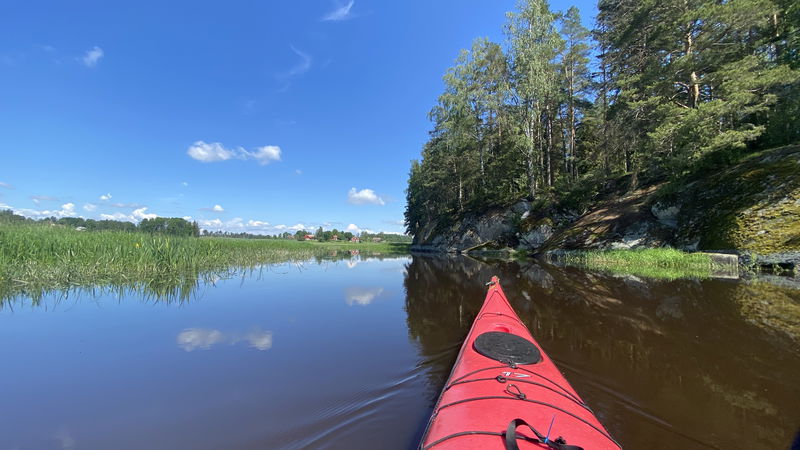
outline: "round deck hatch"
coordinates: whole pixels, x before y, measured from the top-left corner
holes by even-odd
[[[541,355],[539,350],[533,343],[526,339],[510,333],[495,331],[490,331],[482,334],[477,337],[473,344],[474,349],[480,354],[492,359],[503,362],[512,362],[516,364],[534,364],[541,361]]]

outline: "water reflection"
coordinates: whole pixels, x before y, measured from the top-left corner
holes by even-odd
[[[206,272],[190,272],[163,274],[155,278],[143,280],[132,280],[127,283],[106,284],[101,280],[90,286],[77,286],[69,284],[62,286],[37,286],[19,283],[9,280],[0,283],[0,312],[5,308],[13,308],[15,304],[30,302],[37,306],[42,299],[56,293],[61,301],[73,298],[94,298],[109,295],[114,295],[120,298],[133,294],[147,301],[173,303],[184,303],[196,299],[204,286],[213,285],[220,281],[237,278],[259,280],[272,274],[274,270],[286,270],[285,264],[292,261],[285,262],[252,267],[231,267],[226,269]],[[379,253],[360,252],[356,251],[331,251],[304,261],[294,261],[293,264],[300,270],[309,265],[325,266],[329,264],[343,262],[348,268],[353,269],[360,263],[397,258],[397,255],[383,255]]]
[[[345,295],[346,303],[351,306],[356,305],[365,306],[369,304],[384,292],[384,288],[371,288],[359,287],[353,286],[355,287],[349,287],[345,289]]]
[[[217,344],[224,344],[233,345],[243,341],[248,343],[249,347],[262,351],[272,348],[272,332],[256,330],[242,335],[235,333],[224,333],[216,329],[212,329],[190,328],[182,331],[177,336],[177,343],[179,347],[188,352],[198,349],[207,350]]]
[[[483,283],[498,274],[516,311],[610,430],[629,448],[652,448],[652,442],[671,442],[666,447],[689,446],[739,447],[746,439],[758,448],[785,448],[800,418],[800,384],[800,358],[798,334],[787,324],[798,323],[800,291],[769,285],[768,289],[757,284],[726,280],[686,280],[660,281],[628,276],[622,277],[528,262],[481,262],[464,257],[415,257],[407,269],[406,285],[409,332],[431,366],[429,398],[433,403],[451,367],[459,347],[486,295]],[[754,314],[753,310],[759,306],[773,314]]]

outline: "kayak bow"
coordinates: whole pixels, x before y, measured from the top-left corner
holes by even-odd
[[[485,300],[461,349],[455,364],[438,400],[420,445],[420,449],[551,449],[564,450],[595,449],[616,449],[620,447],[570,385],[534,339],[508,302],[497,277],[493,277]]]

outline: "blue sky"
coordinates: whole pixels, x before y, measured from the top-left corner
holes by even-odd
[[[513,9],[515,1],[322,1],[292,2],[111,2],[11,1],[0,7],[0,204],[28,216],[76,216],[136,221],[153,215],[196,219],[203,228],[268,233],[318,228],[403,232],[404,193],[410,161],[418,158],[431,126],[426,116],[443,87],[441,78],[461,50],[481,35],[502,43],[505,13]],[[595,12],[594,2],[576,2],[588,27]],[[553,2],[552,9],[563,10],[575,2]]]

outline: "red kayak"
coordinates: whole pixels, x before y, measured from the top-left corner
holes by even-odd
[[[532,337],[507,300],[497,277],[493,277],[484,303],[463,345],[447,382],[438,400],[420,445],[421,449],[553,449],[562,450],[617,449],[621,447],[609,434]]]

